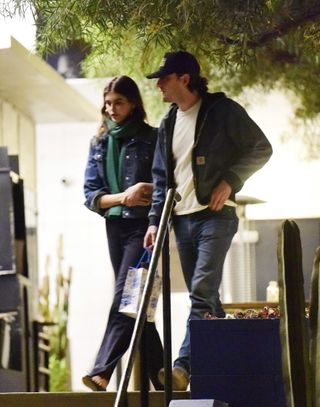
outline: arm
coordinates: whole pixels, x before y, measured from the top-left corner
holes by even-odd
[[[120,193],[114,194],[109,194],[101,195],[98,200],[97,205],[102,209],[106,209],[116,205],[135,206],[146,206],[150,205],[151,201],[152,187],[152,183],[140,182],[130,187],[125,191]]]
[[[226,130],[227,136],[231,138],[238,151],[237,157],[231,166],[225,172],[222,176],[223,180],[229,184],[235,192],[239,191],[247,179],[258,170],[263,167],[272,155],[272,147],[263,132],[240,105],[229,99],[229,112],[226,118]]]
[[[99,171],[98,166],[101,165],[102,157],[97,150],[96,144],[91,140],[87,163],[85,171],[84,190],[84,194],[86,198],[85,205],[87,208],[103,216],[105,211],[100,209],[100,208],[97,204],[102,195],[109,194],[109,190],[103,179],[100,175]]]
[[[153,163],[152,168],[153,187],[152,198],[152,203],[151,208],[149,212],[149,226],[145,235],[143,244],[145,248],[153,249],[158,229],[158,227],[165,199],[166,189],[166,171],[164,147],[164,132],[160,133],[161,129],[160,127],[158,134]]]
[[[98,166],[101,165],[102,157],[97,150],[96,144],[91,142],[87,164],[85,172],[84,192],[86,197],[85,205],[91,210],[98,213],[104,217],[105,210],[113,206],[119,205],[132,206],[146,206],[150,205],[153,185],[152,183],[140,182],[128,188],[123,192],[115,194],[111,194],[104,180],[100,175]]]
[[[157,140],[154,157],[152,168],[153,187],[152,198],[152,203],[151,208],[149,212],[149,225],[158,225],[159,223],[165,200],[167,179],[166,168],[165,150],[164,143],[164,132],[160,126]]]

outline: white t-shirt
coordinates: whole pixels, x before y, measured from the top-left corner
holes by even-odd
[[[174,177],[176,185],[176,191],[181,195],[181,201],[177,202],[173,212],[177,215],[183,215],[203,210],[208,207],[200,204],[197,200],[195,192],[195,188],[192,169],[192,151],[194,143],[196,122],[201,104],[201,99],[186,111],[177,110],[176,120],[174,129],[172,145],[172,149],[175,162]]]

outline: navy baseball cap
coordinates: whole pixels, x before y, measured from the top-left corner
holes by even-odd
[[[158,70],[146,76],[149,79],[160,78],[168,75],[173,73],[180,74],[184,74],[186,73],[195,76],[199,76],[200,72],[200,66],[198,62],[194,56],[188,52],[184,51],[179,51],[175,52],[170,52],[166,53],[162,61]]]

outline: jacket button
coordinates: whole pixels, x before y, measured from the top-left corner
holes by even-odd
[[[126,175],[125,180],[129,180],[131,178],[127,176]]]
[[[131,157],[128,155],[127,154],[126,159],[129,159]]]

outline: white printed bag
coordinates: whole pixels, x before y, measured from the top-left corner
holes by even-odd
[[[146,249],[143,254],[136,267],[129,267],[122,295],[119,311],[120,312],[133,318],[137,317],[148,270],[141,266],[146,264],[149,265],[150,259],[150,252]],[[161,292],[162,280],[158,273],[156,273],[152,291],[147,311],[147,322],[154,322],[155,318],[155,314],[159,296]]]

